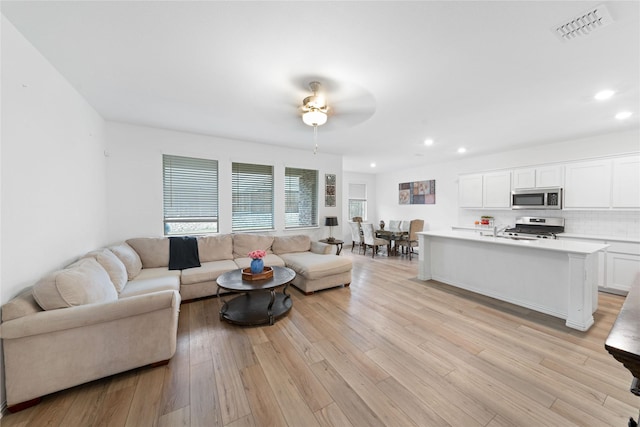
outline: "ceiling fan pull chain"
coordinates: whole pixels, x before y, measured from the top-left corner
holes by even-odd
[[[318,147],[317,138],[317,125],[315,125],[313,126],[314,132],[314,141],[315,145],[313,153],[314,155],[317,154]]]

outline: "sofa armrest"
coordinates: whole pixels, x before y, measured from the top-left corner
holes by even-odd
[[[332,245],[327,244],[320,242],[312,241],[310,251],[314,253],[321,254],[330,254],[332,249]]]
[[[179,309],[181,299],[179,293],[174,290],[165,290],[121,299],[106,303],[84,305],[41,312],[4,322],[0,327],[0,337],[4,339],[13,339],[65,330],[114,321],[120,319],[143,314],[172,307]]]

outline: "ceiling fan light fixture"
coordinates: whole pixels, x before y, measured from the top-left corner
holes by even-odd
[[[306,125],[313,126],[320,126],[326,123],[327,119],[327,114],[321,110],[316,108],[312,108],[312,109],[303,113],[302,117],[303,121]]]

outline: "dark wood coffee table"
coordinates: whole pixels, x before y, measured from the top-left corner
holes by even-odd
[[[220,289],[242,294],[224,302],[220,310],[220,319],[239,325],[250,326],[266,324],[273,325],[276,320],[289,312],[292,306],[292,301],[286,290],[295,277],[295,272],[289,268],[273,266],[273,277],[268,279],[250,281],[242,279],[242,269],[234,270],[220,275],[217,280],[218,287],[217,295],[220,300]],[[277,287],[284,286],[282,293],[276,291]]]

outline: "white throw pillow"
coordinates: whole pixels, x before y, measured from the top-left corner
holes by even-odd
[[[57,271],[48,275],[36,283],[33,288],[33,297],[43,310],[51,310],[87,304],[114,301],[118,299],[117,293],[107,273],[94,258],[84,258],[62,270]]]
[[[115,288],[118,294],[123,290],[127,282],[128,278],[126,267],[118,257],[111,251],[107,248],[90,252],[85,257],[95,258],[100,265],[105,269],[109,276],[113,285]]]
[[[124,264],[127,271],[128,280],[132,280],[139,274],[142,269],[142,263],[140,258],[136,251],[130,246],[126,243],[121,244],[107,248],[112,251],[121,261]]]

